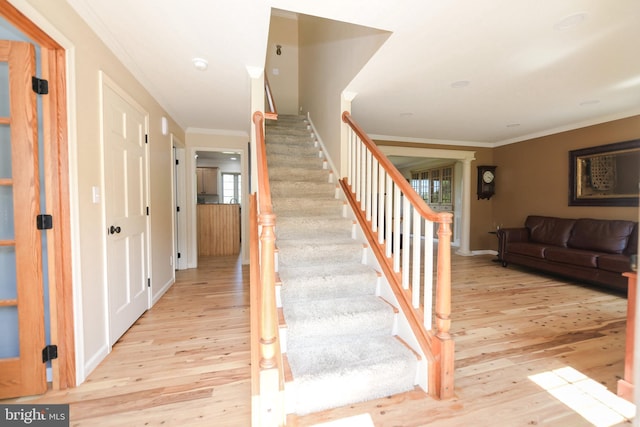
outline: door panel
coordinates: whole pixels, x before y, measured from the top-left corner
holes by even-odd
[[[103,87],[103,131],[105,158],[105,202],[107,225],[107,284],[109,297],[110,343],[114,344],[148,307],[149,297],[149,289],[147,285],[147,191],[146,146],[145,142],[146,128],[146,113],[129,103],[106,83]]]
[[[36,95],[31,89],[31,77],[35,75],[35,53],[32,44],[21,42],[0,41],[0,99],[0,184],[0,398],[4,398],[45,393],[46,389],[46,379],[45,366],[42,362],[42,352],[45,342],[41,236],[35,225],[35,218],[40,213],[39,194]]]

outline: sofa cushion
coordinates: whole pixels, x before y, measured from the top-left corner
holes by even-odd
[[[571,231],[576,221],[575,219],[568,219],[551,217],[537,216],[528,216],[524,225],[530,230],[530,241],[538,243],[566,247],[569,239],[571,235]]]
[[[512,253],[529,256],[537,258],[544,259],[545,249],[549,246],[541,244],[533,243],[514,242],[514,243],[509,244],[508,251]]]
[[[629,256],[625,255],[617,254],[603,254],[598,257],[598,266],[600,269],[619,273],[627,272],[631,270],[630,264],[630,260]]]
[[[628,241],[635,224],[631,221],[615,220],[577,219],[568,242],[568,246],[573,248],[617,254],[621,253],[626,249]]]
[[[590,251],[568,248],[548,247],[545,251],[545,259],[556,262],[578,266],[585,267],[597,268],[598,254]]]

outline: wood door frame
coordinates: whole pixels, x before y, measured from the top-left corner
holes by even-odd
[[[0,15],[39,46],[41,50],[41,78],[49,80],[49,94],[42,97],[43,112],[44,174],[47,212],[53,213],[53,228],[47,237],[50,307],[50,328],[51,342],[58,346],[58,358],[52,361],[53,389],[63,389],[76,386],[76,365],[73,309],[70,218],[69,175],[69,155],[67,121],[66,50],[6,0],[0,0]]]

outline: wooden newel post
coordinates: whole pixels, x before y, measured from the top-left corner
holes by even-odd
[[[437,337],[441,339],[451,339],[450,334],[451,321],[450,317],[451,311],[451,287],[450,252],[451,230],[450,226],[451,220],[451,214],[441,215],[441,221],[438,230],[437,278],[436,305],[435,309],[436,319]]]
[[[262,306],[260,322],[260,344],[261,350],[260,367],[266,369],[276,367],[275,353],[276,353],[277,326],[275,320],[277,318],[276,314],[275,291],[275,263],[274,259],[275,247],[275,215],[272,213],[259,214],[259,222],[262,228],[260,237],[261,247],[261,302]]]
[[[452,213],[441,213],[438,232],[438,244],[436,304],[435,309],[436,335],[435,343],[438,350],[436,356],[439,371],[436,382],[436,394],[441,399],[447,399],[454,396],[454,342],[450,334],[451,322],[451,257],[450,250]]]

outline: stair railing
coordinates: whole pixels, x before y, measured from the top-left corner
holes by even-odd
[[[265,90],[265,98],[267,109],[265,115],[266,119],[270,119],[277,120],[278,115],[274,97],[266,73],[264,74]]]
[[[423,352],[429,361],[428,393],[435,398],[446,399],[453,397],[454,389],[454,342],[450,334],[451,318],[451,272],[450,249],[452,214],[448,212],[434,212],[416,192],[409,183],[354,120],[346,110],[341,117],[348,126],[348,174],[340,182],[368,241],[412,329]],[[438,224],[438,241],[436,273],[435,303],[433,296],[433,269],[434,265],[433,234],[434,224]],[[435,319],[435,330],[432,324]]]
[[[256,132],[257,169],[258,173],[258,193],[250,195],[250,219],[251,225],[250,234],[250,289],[252,372],[252,414],[253,426],[277,426],[284,425],[286,421],[284,405],[284,372],[278,332],[275,292],[275,226],[276,218],[272,209],[270,187],[267,168],[264,129],[264,115],[260,112],[255,112],[253,116]]]

